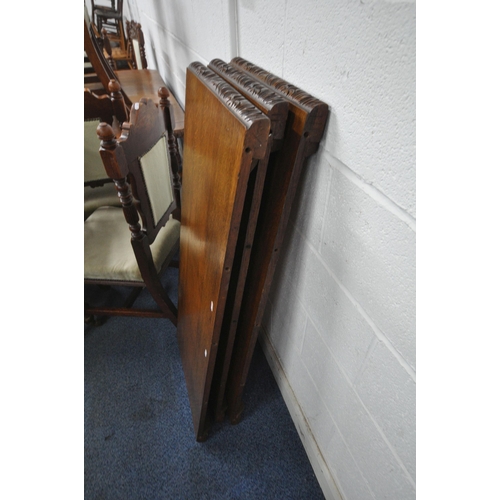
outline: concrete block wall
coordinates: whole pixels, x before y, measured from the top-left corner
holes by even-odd
[[[182,0],[125,0],[126,13],[143,25],[149,66],[158,69],[180,102],[185,103],[185,69],[193,60],[206,64],[215,57],[228,61],[237,54],[300,87],[330,105],[330,119],[318,152],[309,161],[301,183],[266,312],[262,342],[327,498],[350,500],[382,499],[407,500],[415,498],[416,469],[415,450],[416,407],[415,300],[416,195],[415,186],[415,2],[410,0],[316,0],[307,4],[296,0]]]

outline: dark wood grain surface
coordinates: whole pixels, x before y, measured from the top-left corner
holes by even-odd
[[[282,147],[270,156],[253,246],[235,339],[231,364],[229,371],[226,392],[229,417],[234,424],[240,421],[243,409],[243,394],[252,356],[260,329],[262,320],[291,209],[303,169],[307,158],[316,151],[323,134],[328,114],[328,106],[324,103],[291,84],[242,58],[234,58],[230,64],[235,67],[246,72],[249,76],[267,86],[287,100],[290,110],[283,141]]]
[[[266,115],[270,120],[271,126],[267,150],[263,159],[259,161],[252,173],[250,188],[247,192],[247,197],[236,251],[222,331],[219,343],[219,352],[216,364],[211,396],[212,400],[211,404],[217,420],[221,421],[225,416],[226,410],[225,391],[234,342],[252,248],[269,158],[272,151],[276,151],[282,144],[289,108],[288,102],[282,97],[264,85],[250,77],[244,72],[230,65],[219,59],[215,59],[207,66],[223,78]]]
[[[187,68],[183,180],[179,277],[179,298],[178,341],[189,396],[196,439],[201,442],[206,439],[210,425],[207,414],[211,386],[231,274],[250,173],[257,162],[265,156],[270,127],[269,119],[214,73],[199,63],[193,63]]]

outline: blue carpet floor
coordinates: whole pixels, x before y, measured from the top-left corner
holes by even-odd
[[[85,327],[85,500],[225,499],[290,499],[311,500],[324,498],[285,404],[261,349],[257,345],[245,393],[245,410],[240,424],[232,425],[227,421],[213,425],[207,442],[199,443],[195,440],[187,392],[174,327],[168,320],[113,317],[99,327]],[[178,271],[170,268],[165,275],[165,284],[176,301]],[[108,293],[88,287],[85,295]],[[151,300],[146,292],[140,299],[146,303]]]

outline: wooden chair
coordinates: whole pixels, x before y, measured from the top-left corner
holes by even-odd
[[[115,315],[166,318],[177,324],[177,309],[160,282],[160,275],[171,262],[179,249],[180,222],[171,216],[176,206],[172,182],[165,116],[162,110],[151,100],[143,99],[132,108],[129,121],[123,124],[121,137],[117,139],[114,131],[110,124],[103,122],[98,126],[97,132],[101,142],[100,154],[108,176],[112,179],[117,189],[122,207],[99,207],[84,223],[84,284],[114,285],[132,287],[133,291],[121,307],[104,306],[85,304],[85,321],[92,322],[96,317]],[[148,290],[160,309],[148,309],[133,307],[135,300],[144,287]]]
[[[144,37],[141,24],[132,20],[130,21],[126,20],[126,24],[127,40],[130,52],[133,58],[135,68],[140,70],[147,69],[147,62],[144,44]]]
[[[92,19],[96,25],[99,33],[101,33],[103,28],[107,29],[110,35],[116,40],[120,40],[125,38],[123,27],[123,0],[110,0],[110,5],[96,5],[94,0],[91,0],[92,6]]]
[[[130,69],[138,69],[140,70],[147,69],[147,61],[144,44],[144,37],[141,25],[134,21],[126,20],[126,28],[127,36],[123,46],[114,42],[108,34],[107,30],[103,28],[100,36],[102,40],[103,49],[109,63],[113,70],[118,70],[121,62],[127,64]]]
[[[96,4],[94,0],[91,0],[91,18],[94,23],[96,20],[95,10],[97,9],[109,11],[114,12],[116,11],[116,5],[115,0],[109,0],[107,1],[107,5],[100,4]]]
[[[105,170],[99,153],[100,141],[96,134],[97,127],[102,121],[110,124],[117,135],[120,135],[120,125],[127,120],[128,114],[120,90],[119,84],[111,79],[109,86],[109,94],[97,95],[88,89],[84,89],[84,219],[102,205],[121,206],[114,185]]]
[[[228,296],[233,263],[236,257],[240,228],[251,184],[251,175],[259,161],[265,157],[269,138],[270,120],[224,80],[200,63],[193,63],[187,68],[186,91],[186,132],[184,144],[183,201],[181,216],[182,225],[179,270],[179,305],[178,340],[190,403],[196,439],[200,441],[206,439],[211,415],[207,413],[211,391],[211,387]]]
[[[119,43],[113,42],[109,36],[107,30],[103,28],[100,37],[102,40],[103,50],[107,60],[114,71],[119,70],[121,66],[125,65],[130,69],[135,69],[135,64],[134,55],[132,51],[132,47],[128,41],[124,40],[123,46]]]

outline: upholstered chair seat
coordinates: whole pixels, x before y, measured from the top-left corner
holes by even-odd
[[[143,281],[132,246],[130,242],[131,235],[129,227],[125,219],[121,208],[111,207],[100,207],[89,216],[85,223],[84,244],[84,267],[85,279],[117,281],[134,281],[139,282]],[[166,224],[160,230],[155,240],[150,246],[153,260],[156,270],[159,273],[168,253],[180,236],[180,221],[170,218]]]

